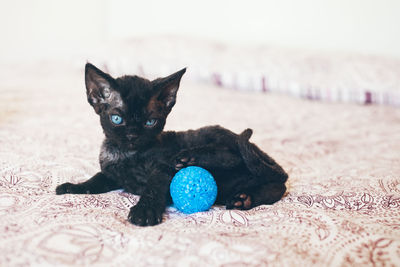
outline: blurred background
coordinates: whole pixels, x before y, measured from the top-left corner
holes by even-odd
[[[324,1],[310,0],[297,1],[293,0],[274,1],[270,0],[254,0],[249,2],[226,0],[214,1],[210,0],[196,1],[171,0],[167,1],[95,0],[78,1],[26,0],[7,1],[2,0],[0,6],[0,62],[3,66],[36,64],[55,61],[73,65],[81,70],[88,59],[114,75],[133,73],[153,77],[165,74],[185,66],[189,67],[188,78],[229,88],[258,91],[274,91],[310,99],[400,105],[398,90],[400,73],[400,2],[396,0],[328,0]]]

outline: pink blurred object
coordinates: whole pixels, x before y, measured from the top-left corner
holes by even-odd
[[[189,67],[188,76],[197,81],[212,83],[220,87],[238,90],[280,93],[311,100],[318,100],[330,102],[347,102],[361,104],[379,104],[395,106],[400,106],[400,59],[377,56],[336,52],[326,52],[268,46],[248,46],[228,45],[202,40],[178,37],[159,37],[133,40],[110,48],[111,53],[107,54],[107,58],[103,57],[102,60],[113,73],[137,73],[157,76],[165,74],[185,66]]]

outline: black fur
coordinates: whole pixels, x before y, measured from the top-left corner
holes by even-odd
[[[128,220],[137,225],[153,225],[161,223],[164,210],[171,202],[169,191],[170,180],[178,170],[189,165],[200,166],[210,171],[215,178],[218,186],[218,193],[216,204],[226,205],[227,209],[248,209],[263,204],[271,204],[279,200],[286,190],[285,183],[288,177],[284,170],[270,157],[249,141],[253,130],[247,129],[239,135],[219,126],[212,126],[181,132],[163,131],[167,116],[174,105],[181,78],[187,69],[184,69],[167,77],[151,81],[135,76],[125,76],[115,79],[88,63],[85,69],[85,78],[88,100],[93,107],[96,113],[100,115],[100,120],[105,136],[100,155],[101,171],[87,181],[79,184],[64,183],[56,188],[56,194],[72,193],[77,194],[98,194],[121,188],[130,193],[141,195],[140,202],[131,208]],[[122,125],[114,125],[109,118],[115,114],[123,118]],[[153,119],[157,122],[151,126],[145,124]]]

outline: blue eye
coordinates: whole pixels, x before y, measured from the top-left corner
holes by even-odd
[[[120,125],[123,121],[122,117],[118,115],[111,115],[111,120],[113,124]]]
[[[155,119],[150,119],[146,121],[145,126],[148,127],[153,127],[157,122],[157,120]]]

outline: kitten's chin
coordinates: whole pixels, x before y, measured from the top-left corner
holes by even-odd
[[[135,149],[135,145],[132,143],[130,143],[126,145],[127,149],[130,150],[134,150]]]
[[[136,145],[132,142],[117,142],[119,143],[115,143],[119,148],[119,149],[123,150],[128,151],[136,150],[137,149],[137,145]]]
[[[154,140],[146,138],[136,138],[138,139],[127,141],[126,141],[120,146],[124,149],[131,151],[136,150],[134,151],[141,149],[150,145],[154,142]]]

